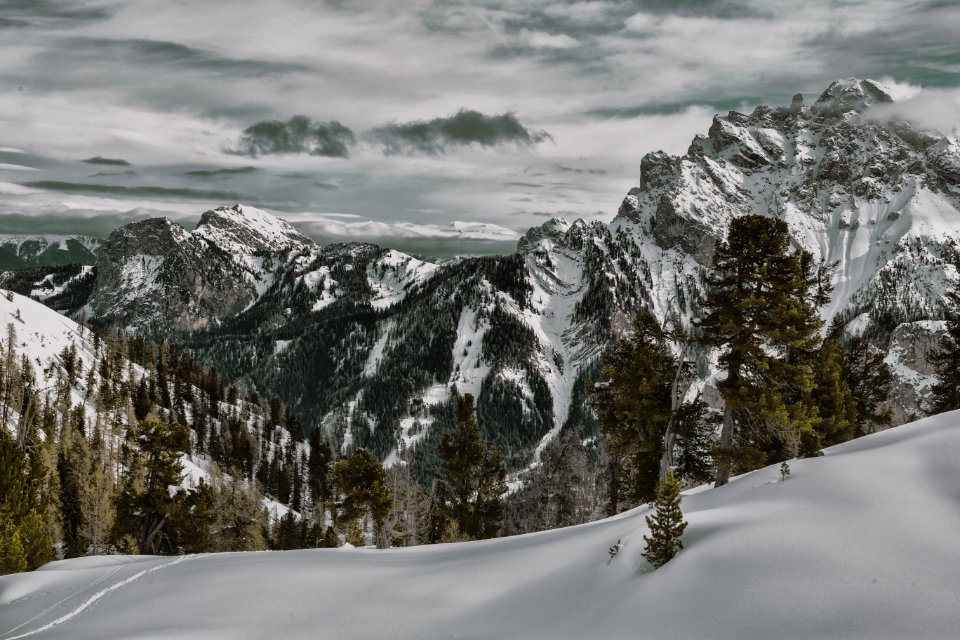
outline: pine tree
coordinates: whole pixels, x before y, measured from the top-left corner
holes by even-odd
[[[829,301],[829,269],[816,266],[810,253],[803,251],[790,252],[788,229],[785,221],[750,214],[732,220],[727,240],[718,244],[714,259],[714,268],[708,277],[707,314],[701,324],[706,342],[722,349],[719,361],[727,376],[718,385],[725,404],[719,445],[716,450],[716,487],[726,483],[733,469],[747,470],[789,457],[789,445],[803,439],[813,428],[817,417],[812,395],[814,385],[812,369],[822,323],[816,309]]]
[[[474,398],[470,393],[457,397],[457,429],[451,432],[444,434],[438,447],[442,471],[435,484],[435,504],[431,523],[432,539],[438,541],[446,529],[450,520],[455,521],[460,533],[472,539],[483,539],[497,536],[503,524],[504,509],[501,499],[506,490],[506,472],[499,451],[485,444],[475,418]]]
[[[854,437],[856,426],[856,409],[848,378],[844,375],[845,353],[838,339],[828,338],[822,342],[814,367],[816,386],[813,396],[818,408],[818,418],[813,431],[808,433],[806,439],[800,442],[800,455],[807,457],[818,455],[822,447],[827,447],[844,442]]]
[[[712,428],[706,406],[699,398],[685,400],[692,378],[692,366],[684,360],[693,339],[683,331],[665,331],[650,312],[642,312],[635,317],[633,333],[606,350],[599,382],[593,385],[591,403],[596,412],[607,444],[609,489],[606,513],[612,516],[620,510],[654,499],[658,482],[671,469],[683,475],[682,480],[702,481],[710,467],[708,442]]]
[[[331,475],[333,486],[337,495],[335,503],[338,522],[353,522],[368,515],[373,523],[374,535],[379,545],[389,546],[389,536],[384,536],[384,525],[393,505],[393,499],[386,484],[386,469],[365,449],[361,448],[354,451],[349,459],[341,459],[334,464]]]
[[[0,510],[0,575],[22,572],[27,570],[28,564],[22,543],[19,529],[9,514]]]
[[[31,571],[53,560],[54,556],[53,542],[43,525],[43,521],[39,513],[32,509],[21,521],[19,527],[20,539],[26,564],[26,570]]]
[[[134,536],[140,554],[159,552],[165,545],[158,544],[158,538],[180,502],[186,499],[186,494],[180,493],[171,497],[168,487],[178,485],[181,479],[182,467],[180,456],[188,447],[189,435],[185,427],[179,424],[166,425],[156,420],[147,420],[142,424],[138,440],[143,461],[145,476],[143,486],[139,487],[136,482],[128,480],[118,500],[118,525],[123,532]],[[169,552],[174,550],[165,548]]]
[[[928,358],[935,370],[936,378],[929,402],[931,415],[960,408],[960,290],[954,289],[947,294],[948,306],[946,316],[946,331],[941,339],[937,349],[930,354]]]
[[[892,411],[889,405],[893,381],[892,369],[885,361],[885,353],[858,336],[854,336],[848,342],[843,363],[843,377],[849,386],[854,406],[854,437],[859,437],[891,425]]]
[[[658,488],[655,506],[656,512],[651,516],[646,516],[646,522],[650,532],[650,536],[643,536],[646,545],[643,557],[647,560],[657,569],[674,557],[684,547],[681,538],[687,526],[681,510],[681,498],[678,484],[672,472],[668,472],[666,479],[661,482]]]

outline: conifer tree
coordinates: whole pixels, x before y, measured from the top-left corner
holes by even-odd
[[[386,469],[365,449],[361,448],[354,451],[349,459],[341,459],[334,464],[331,475],[333,486],[337,495],[335,503],[338,522],[352,523],[365,516],[369,516],[373,523],[375,540],[381,545],[389,546],[389,537],[383,534],[385,522],[393,505],[393,499],[386,484]]]
[[[9,514],[0,510],[0,575],[4,575],[21,572],[27,570],[28,564],[22,543],[19,529]]]
[[[667,476],[658,486],[654,515],[646,516],[646,523],[650,530],[650,536],[643,536],[646,545],[643,557],[647,560],[657,569],[674,557],[684,547],[681,538],[687,526],[681,510],[681,498],[677,481],[672,472],[668,472]]]
[[[20,539],[26,564],[26,570],[31,571],[54,559],[53,542],[44,527],[42,518],[36,510],[32,509],[21,521],[19,527]]]
[[[607,515],[614,515],[623,509],[655,498],[657,482],[671,469],[683,475],[682,480],[703,480],[710,467],[708,443],[711,429],[706,406],[700,399],[685,400],[693,372],[685,359],[692,338],[681,331],[666,331],[650,312],[642,312],[635,317],[633,333],[606,350],[599,382],[593,385],[591,403],[597,414],[609,453],[607,474],[609,483],[606,510]]]
[[[960,291],[954,289],[947,294],[948,306],[946,316],[946,330],[937,348],[928,356],[937,376],[930,398],[930,414],[936,414],[960,408]]]
[[[168,522],[178,504],[186,498],[185,494],[170,495],[168,487],[178,485],[181,479],[182,467],[179,456],[187,450],[189,438],[186,428],[177,423],[168,425],[156,420],[147,419],[141,426],[138,442],[142,456],[145,476],[142,488],[132,479],[128,480],[118,500],[118,525],[123,532],[134,536],[139,554],[157,553],[161,546],[157,542],[157,537]]]
[[[854,336],[848,342],[843,363],[843,377],[850,389],[854,407],[854,437],[859,437],[891,425],[892,411],[889,404],[893,381],[892,369],[885,361],[885,353],[858,336]]]
[[[714,259],[714,268],[708,277],[707,314],[702,323],[705,341],[722,350],[719,361],[727,376],[718,385],[725,404],[719,445],[716,450],[716,486],[726,484],[733,469],[748,470],[789,456],[786,447],[812,430],[817,418],[812,395],[814,384],[811,363],[819,343],[820,320],[816,309],[829,300],[829,269],[815,266],[812,255],[804,251],[789,252],[788,226],[785,221],[750,214],[732,220],[727,240],[718,244]]]
[[[829,337],[823,341],[814,365],[816,386],[813,396],[818,408],[818,417],[813,431],[807,433],[807,439],[800,441],[800,455],[807,457],[818,455],[822,447],[828,447],[848,440],[854,437],[856,424],[856,409],[848,378],[844,374],[845,353],[841,344],[836,338]]]
[[[435,503],[431,523],[432,539],[438,542],[451,520],[456,523],[459,533],[473,539],[482,539],[494,537],[499,534],[503,522],[504,508],[501,499],[506,490],[506,472],[499,452],[485,443],[475,419],[474,397],[470,394],[457,397],[457,429],[451,432],[444,434],[438,447],[442,471],[435,484]]]

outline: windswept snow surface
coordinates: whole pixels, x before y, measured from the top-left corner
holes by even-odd
[[[185,560],[153,557],[87,558],[52,563],[35,572],[0,578],[0,638],[159,638],[192,639],[223,638],[544,638],[726,638],[767,640],[775,638],[954,639],[960,626],[960,495],[956,461],[960,456],[960,412],[953,412],[879,433],[828,450],[825,457],[791,462],[792,476],[782,482],[775,466],[740,477],[721,489],[692,490],[682,503],[689,523],[681,554],[656,572],[642,559],[645,507],[593,524],[506,539],[385,551],[348,549],[199,555]],[[610,559],[607,549],[620,540],[620,552]]]

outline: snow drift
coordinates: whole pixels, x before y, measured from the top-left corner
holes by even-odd
[[[690,490],[682,503],[689,522],[683,553],[655,572],[642,558],[646,507],[583,526],[497,540],[384,551],[347,549],[200,555],[181,557],[95,557],[50,563],[34,573],[0,577],[0,638],[352,638],[759,638],[955,638],[960,625],[960,479],[956,462],[960,457],[960,411],[916,422],[828,449],[825,457],[791,462],[792,475],[783,482],[776,466],[741,476],[723,488]],[[607,549],[620,539],[621,551],[611,559]]]

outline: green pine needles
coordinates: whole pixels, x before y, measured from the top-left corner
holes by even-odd
[[[681,538],[687,526],[681,510],[681,498],[678,483],[671,470],[659,484],[655,504],[656,510],[654,514],[646,517],[646,523],[650,530],[650,536],[643,536],[646,546],[643,557],[657,569],[673,558],[684,547]]]

